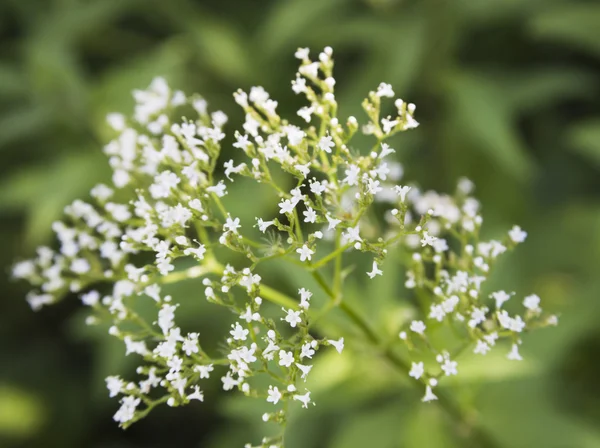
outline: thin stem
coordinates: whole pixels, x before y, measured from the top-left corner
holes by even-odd
[[[346,250],[352,246],[352,244],[348,244],[341,247],[339,247],[335,250],[324,257],[317,261],[312,265],[312,269],[315,270],[320,268],[324,266],[332,260],[340,255]]]

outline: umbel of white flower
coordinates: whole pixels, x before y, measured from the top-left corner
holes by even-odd
[[[57,250],[40,246],[34,259],[16,263],[13,274],[35,286],[26,299],[35,311],[71,293],[76,293],[90,310],[88,324],[110,322],[109,334],[123,341],[126,354],[139,357],[138,377],[129,381],[113,375],[105,380],[111,397],[120,397],[120,406],[113,419],[125,427],[145,416],[158,404],[177,406],[203,400],[202,383],[212,375],[220,375],[223,389],[266,401],[274,408],[262,418],[280,425],[282,431],[261,441],[260,447],[281,447],[290,402],[307,409],[313,402],[305,383],[319,349],[329,346],[342,354],[345,335],[314,331],[311,318],[337,307],[379,353],[384,341],[344,299],[344,259],[347,252],[362,252],[372,270],[364,273],[367,283],[399,268],[383,265],[390,249],[408,251],[405,287],[419,292],[423,305],[419,317],[401,324],[396,346],[384,355],[412,377],[424,393],[423,402],[436,401],[438,382],[461,371],[455,348],[442,345],[435,334],[446,328],[461,336],[462,348],[483,356],[503,340],[508,359],[520,360],[521,334],[533,328],[557,323],[557,317],[543,314],[538,295],[529,295],[522,300],[522,314],[516,314],[512,292],[481,293],[497,257],[525,240],[527,234],[517,225],[500,240],[482,241],[479,236],[483,220],[470,181],[461,178],[454,196],[419,190],[414,184],[399,185],[403,172],[401,164],[388,158],[395,152],[384,140],[417,126],[415,105],[396,98],[392,115],[381,116],[381,102],[395,97],[391,84],[381,83],[362,103],[368,119],[361,127],[356,118],[338,119],[331,47],[325,48],[313,62],[306,48],[295,52],[301,63],[291,87],[295,93],[306,97],[308,104],[298,111],[299,119],[288,120],[277,114],[277,104],[261,86],[235,92],[234,99],[244,109],[245,121],[235,133],[236,160],[219,160],[227,117],[222,111],[209,113],[205,99],[171,90],[163,78],[156,78],[147,90],[133,92],[136,103],[132,118],[110,113],[107,120],[117,136],[103,148],[113,172],[111,186],[100,184],[91,189],[91,201],[77,200],[65,208],[65,220],[52,225],[59,243]],[[164,285],[190,278],[201,278],[206,300],[235,313],[222,353],[207,353],[201,344],[202,327],[186,335],[175,320],[181,298],[163,294]],[[235,176],[246,177],[278,195],[270,216],[256,217],[256,223],[243,222],[221,202]],[[313,275],[319,292],[301,288],[293,298],[264,284],[260,272],[272,260],[300,264]],[[359,129],[375,140],[367,153],[350,143]],[[137,312],[140,301],[154,302],[156,316],[148,322]],[[226,249],[241,254],[236,265],[222,265],[217,256]],[[245,230],[253,225],[277,243],[255,242]],[[330,303],[323,309],[311,309],[312,294],[324,295]],[[276,305],[280,320],[267,319],[264,308]],[[373,202],[388,210],[379,220]],[[266,376],[271,382],[266,389],[254,378]],[[272,175],[274,169],[287,175],[286,180]]]

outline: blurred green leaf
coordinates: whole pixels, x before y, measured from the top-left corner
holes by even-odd
[[[104,180],[108,177],[108,169],[104,157],[99,150],[79,153],[70,153],[50,166],[27,170],[13,175],[0,183],[0,207],[7,208],[25,208],[29,214],[24,237],[28,247],[43,243],[52,232],[51,223],[61,217],[63,207],[77,197],[86,197],[89,190],[98,182]]]
[[[45,411],[39,399],[31,392],[25,391],[14,385],[4,384],[0,383],[0,436],[9,437],[17,439],[27,439],[30,435],[34,434],[39,430],[45,419]]]
[[[453,125],[468,139],[472,141],[474,146],[484,153],[502,169],[509,173],[517,180],[524,181],[530,177],[534,169],[534,165],[518,135],[514,128],[513,117],[507,107],[500,90],[479,74],[458,73],[448,79],[448,89],[450,106],[454,121]]]
[[[534,36],[552,40],[565,45],[572,45],[600,56],[600,4],[593,2],[566,2],[565,4],[555,7],[542,10],[531,19],[529,26]]]
[[[567,135],[567,139],[569,146],[596,164],[600,167],[600,117],[598,118],[592,118],[583,122],[581,122],[571,127]]]
[[[305,46],[304,39],[310,38],[306,30],[316,30],[322,27],[326,28],[333,23],[335,16],[328,13],[338,11],[344,0],[291,0],[284,2],[277,2],[273,8],[268,12],[258,34],[256,47],[269,58],[282,53],[284,49],[294,52],[296,48]]]

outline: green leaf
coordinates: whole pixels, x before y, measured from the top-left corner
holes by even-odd
[[[26,225],[25,234],[26,245],[31,247],[46,241],[52,233],[51,226],[52,222],[61,217],[63,208],[72,200],[79,197],[86,198],[88,190],[98,182],[107,180],[109,176],[109,169],[105,159],[100,151],[95,150],[88,152],[74,152],[63,157],[50,166],[44,166],[31,169],[10,176],[0,184],[0,203],[3,208],[26,208],[28,212],[28,220]]]
[[[570,128],[567,135],[567,141],[569,145],[573,150],[578,152],[600,167],[600,117],[596,117],[577,124]]]
[[[523,144],[515,128],[514,117],[504,101],[501,90],[486,78],[477,74],[463,73],[448,77],[448,94],[453,120],[452,125],[477,148],[484,153],[502,169],[508,172],[517,180],[524,181],[529,178],[534,169],[534,165]]]
[[[293,51],[298,47],[306,46],[306,40],[310,38],[310,33],[306,33],[306,29],[316,30],[320,28],[326,29],[335,23],[336,16],[344,0],[291,0],[284,2],[276,2],[274,8],[267,13],[257,37],[257,47],[268,59],[277,54]],[[329,33],[334,38],[335,33]]]
[[[540,38],[552,40],[567,45],[571,45],[593,53],[600,57],[600,4],[593,2],[578,3],[574,2],[548,9],[544,9],[530,20],[529,27],[533,35]]]

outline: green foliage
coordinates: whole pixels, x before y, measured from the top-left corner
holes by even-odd
[[[600,447],[600,398],[598,348],[600,233],[600,98],[597,85],[600,66],[600,4],[590,1],[554,0],[509,1],[307,0],[276,1],[6,0],[0,3],[0,195],[2,264],[7,267],[14,257],[28,256],[37,243],[50,243],[49,225],[72,199],[85,196],[91,185],[109,177],[100,150],[107,137],[103,116],[109,111],[129,111],[131,89],[145,86],[154,75],[165,75],[173,86],[204,94],[214,109],[221,108],[232,117],[240,116],[230,94],[260,82],[280,104],[280,111],[292,117],[299,105],[287,84],[297,63],[288,56],[299,46],[335,48],[338,100],[343,114],[360,114],[353,106],[381,80],[391,83],[402,97],[416,104],[420,129],[392,142],[408,176],[427,188],[449,189],[461,174],[474,179],[489,221],[484,224],[489,234],[518,222],[529,232],[529,239],[495,274],[499,283],[509,278],[519,292],[538,291],[549,308],[564,313],[559,328],[527,338],[529,364],[503,369],[505,362],[499,359],[496,376],[481,376],[475,359],[461,377],[460,398],[465,407],[478,407],[498,447]],[[73,299],[45,316],[33,315],[22,299],[23,291],[4,279],[0,328],[0,446],[69,447],[199,446],[213,448],[236,446],[257,432],[242,399],[220,397],[218,379],[207,393],[207,404],[159,413],[124,433],[112,426],[113,406],[98,387],[104,375],[133,369],[120,344],[80,326],[81,315],[65,326],[77,305]],[[362,366],[348,352],[341,361],[324,356],[316,361],[314,380],[321,381],[312,415],[297,414],[288,434],[290,447],[432,447],[477,446],[463,428],[454,428],[438,409],[415,406],[413,393],[381,359]],[[372,290],[356,280],[350,298],[383,333],[409,316],[368,311],[400,302],[400,274],[384,278]],[[227,200],[238,207],[241,219],[268,214],[272,203],[236,184]],[[196,303],[198,282],[184,282],[178,295],[190,294],[189,307],[202,309],[201,332],[208,335],[225,318]],[[311,282],[281,266],[273,271],[271,282],[290,292]],[[209,403],[227,402],[218,409]]]

